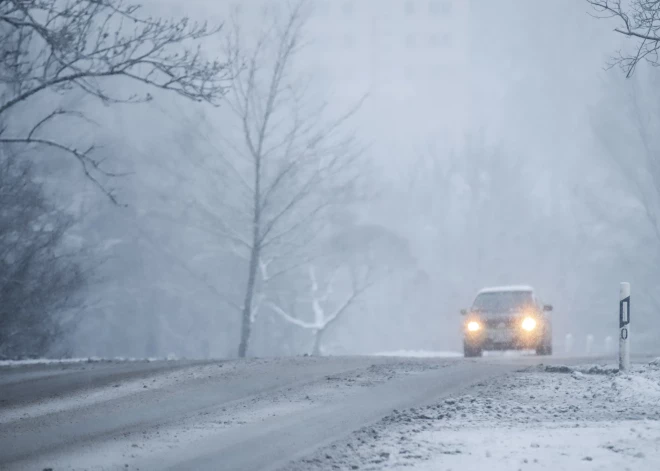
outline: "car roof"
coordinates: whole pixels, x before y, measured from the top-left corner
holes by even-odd
[[[510,292],[532,292],[535,290],[531,286],[525,285],[513,285],[509,286],[505,286],[491,287],[484,288],[478,292],[478,294],[487,293]]]

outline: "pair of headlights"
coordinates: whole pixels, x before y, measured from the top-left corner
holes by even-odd
[[[526,331],[531,331],[535,329],[537,325],[537,323],[535,319],[531,317],[525,317],[521,324],[521,328]],[[475,332],[481,330],[482,327],[480,323],[476,321],[470,321],[467,325],[467,330],[471,332]]]

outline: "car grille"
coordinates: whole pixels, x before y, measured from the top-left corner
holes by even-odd
[[[512,328],[517,326],[520,321],[519,317],[512,316],[510,317],[488,318],[484,318],[484,323],[487,328],[499,328],[502,323],[504,328]]]

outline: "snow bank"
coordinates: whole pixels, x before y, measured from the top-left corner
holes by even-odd
[[[407,350],[398,350],[396,351],[373,353],[372,356],[406,357],[407,358],[457,358],[465,356],[462,352],[446,351]],[[493,357],[532,356],[536,355],[535,350],[507,350],[503,351],[483,351],[483,357]]]
[[[0,360],[0,366],[20,366],[37,365],[60,364],[72,364],[97,361],[97,360],[90,358],[78,358],[56,359],[38,358],[40,359],[9,360]]]
[[[660,427],[657,422],[642,422],[625,421],[615,424],[586,423],[579,426],[569,423],[555,427],[540,427],[492,428],[486,434],[481,428],[453,431],[451,443],[434,432],[420,434],[419,439],[431,444],[453,444],[447,451],[441,450],[425,462],[419,462],[408,469],[416,471],[433,471],[447,469],[458,469],[466,471],[508,471],[518,469],[581,470],[618,471],[628,469],[639,471],[660,469],[660,461],[657,450],[657,441],[660,437]]]
[[[483,354],[484,357],[494,357],[529,356],[535,356],[536,354],[534,350],[503,350],[501,351],[484,351]]]
[[[0,367],[13,366],[49,365],[54,364],[67,364],[90,363],[113,362],[144,362],[167,361],[175,361],[179,359],[174,355],[169,355],[164,358],[127,358],[123,357],[107,358],[92,357],[76,358],[64,358],[56,359],[42,358],[34,359],[12,360],[0,360]]]
[[[359,431],[343,442],[334,444],[295,464],[291,470],[359,469],[363,470],[408,469],[415,471],[455,470],[478,471],[485,469],[495,471],[516,469],[593,470],[616,471],[626,469],[641,471],[657,471],[660,466],[660,363],[653,362],[647,365],[635,365],[629,374],[620,374],[610,365],[586,365],[575,368],[565,366],[551,367],[542,366],[475,386],[465,394],[440,401],[430,406],[404,411],[395,411],[376,425]]]
[[[411,358],[452,358],[463,357],[463,353],[448,351],[428,351],[420,350],[416,351],[406,350],[398,350],[398,351],[374,353],[372,356],[402,357]]]

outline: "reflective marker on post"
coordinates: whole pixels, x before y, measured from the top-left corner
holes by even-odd
[[[630,331],[630,283],[622,282],[620,285],[620,295],[619,326],[620,330],[619,341],[619,371],[626,371],[630,369],[630,353],[629,349]]]

